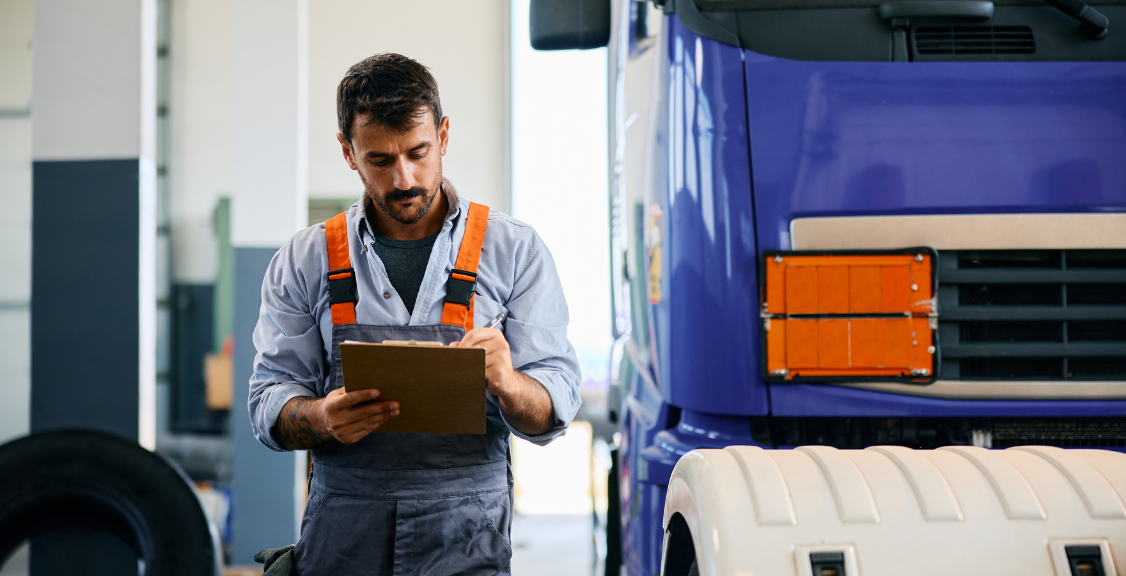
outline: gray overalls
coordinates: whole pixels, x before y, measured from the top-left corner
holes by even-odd
[[[509,574],[512,482],[507,459],[508,431],[488,421],[485,435],[374,433],[349,446],[332,440],[312,450],[313,468],[308,501],[294,555],[294,572],[300,576]],[[348,260],[347,233],[344,213],[327,222],[333,326],[331,367],[325,393],[344,385],[338,345],[343,341],[437,340],[447,344],[461,339],[472,326],[472,286],[485,228],[489,208],[472,203],[466,222],[467,226],[455,269],[448,286],[443,324],[423,326],[376,326],[355,323],[355,283]]]

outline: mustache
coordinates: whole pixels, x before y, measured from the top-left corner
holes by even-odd
[[[418,187],[404,190],[400,189],[395,189],[386,193],[384,197],[384,202],[391,202],[409,199],[425,195],[426,191],[424,188]]]

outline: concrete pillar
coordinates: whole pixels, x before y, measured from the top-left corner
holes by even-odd
[[[30,426],[32,432],[64,428],[98,429],[135,440],[151,450],[155,445],[155,240],[156,0],[36,0],[34,8],[32,87],[32,161],[31,403]],[[33,541],[31,567],[33,574],[136,574],[138,560],[121,542],[105,533],[73,531],[49,534]]]
[[[32,431],[69,427],[85,427],[117,433],[152,449],[155,443],[155,107],[156,13],[154,0],[40,0],[35,3],[32,121],[33,196],[32,309]]]
[[[0,313],[0,387],[4,395],[4,402],[0,403],[0,443],[25,435],[29,432],[30,364],[31,186],[31,121],[30,117],[32,50],[31,44],[33,0],[10,0],[0,3],[0,144],[0,236]]]
[[[232,555],[233,564],[252,564],[255,551],[297,542],[299,518],[304,506],[306,453],[271,453],[253,437],[247,413],[248,384],[255,352],[251,336],[258,317],[262,279],[271,257],[295,232],[307,226],[307,92],[307,40],[308,0],[233,0],[234,60],[232,242],[235,252],[235,389],[231,421],[234,449]]]

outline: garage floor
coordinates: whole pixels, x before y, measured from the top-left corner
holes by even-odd
[[[594,550],[591,515],[518,515],[513,520],[512,535],[513,545],[512,574],[516,576],[591,576]]]

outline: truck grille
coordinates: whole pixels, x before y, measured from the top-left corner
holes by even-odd
[[[1126,250],[1020,250],[1002,251],[964,250],[940,252],[938,263],[939,345],[941,360],[939,379],[1021,380],[1126,380]]]
[[[935,27],[917,27],[913,31],[916,52],[921,55],[986,54],[1030,54],[1035,52],[1035,43],[1032,31],[1028,26],[953,26]]]
[[[1023,445],[1044,445],[1064,447],[1119,447],[1126,446],[1126,420],[1119,418],[1075,418],[1071,419],[994,419],[991,424],[991,447],[1000,448]]]

